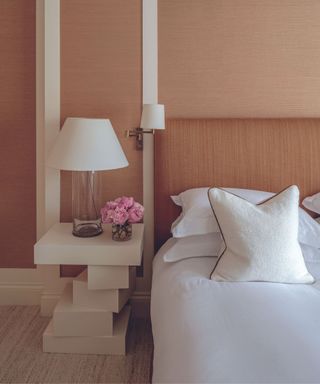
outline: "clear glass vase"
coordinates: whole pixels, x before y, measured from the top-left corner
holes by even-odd
[[[73,235],[80,237],[91,237],[99,235],[103,232],[100,214],[101,200],[101,172],[93,171],[72,171],[72,205],[73,227]]]
[[[132,224],[130,223],[126,223],[122,225],[118,224],[112,224],[112,239],[116,241],[126,241],[131,239],[132,235]]]

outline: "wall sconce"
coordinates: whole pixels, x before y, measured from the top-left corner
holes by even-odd
[[[160,104],[144,104],[141,119],[140,128],[136,128],[135,130],[126,130],[126,137],[136,137],[136,148],[142,151],[143,147],[143,134],[154,134],[154,130],[161,130],[165,129],[165,110],[164,105]]]

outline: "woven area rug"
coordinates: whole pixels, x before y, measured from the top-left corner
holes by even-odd
[[[131,318],[128,333],[127,356],[96,355],[56,354],[42,353],[42,334],[50,319],[40,316],[39,307],[33,306],[0,306],[0,383],[67,383],[150,383],[153,344],[150,320]]]

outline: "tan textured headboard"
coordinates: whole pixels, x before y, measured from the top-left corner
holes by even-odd
[[[189,188],[212,186],[248,188],[269,191],[279,191],[291,184],[299,185],[301,198],[320,191],[320,119],[169,119],[166,124],[166,131],[156,134],[155,142],[155,236],[157,249],[170,235],[170,225],[179,213],[179,209],[171,202],[170,195],[176,194]]]

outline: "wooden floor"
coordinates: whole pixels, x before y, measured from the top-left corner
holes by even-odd
[[[142,319],[131,319],[128,333],[127,356],[78,355],[72,354],[46,354],[42,352],[42,334],[50,319],[41,317],[39,313],[39,307],[33,306],[0,306],[0,383],[61,383],[65,384],[78,383],[150,383],[153,344],[150,321]]]

